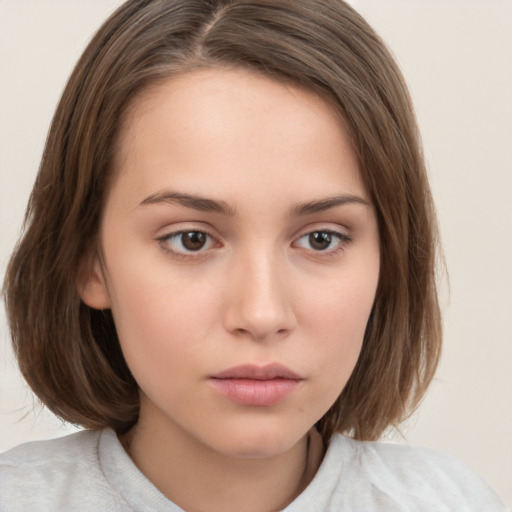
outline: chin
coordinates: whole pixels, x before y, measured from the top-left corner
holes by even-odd
[[[216,438],[217,451],[226,456],[235,458],[256,459],[272,458],[281,455],[295,446],[307,433],[308,429],[302,433],[294,433],[289,429],[279,430],[254,426],[251,428],[239,428],[236,433],[227,431],[220,439]]]

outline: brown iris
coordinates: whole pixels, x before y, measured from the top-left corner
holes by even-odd
[[[185,232],[181,234],[181,242],[184,248],[191,251],[197,251],[203,248],[207,241],[207,234],[197,231],[193,231],[191,232]]]
[[[310,245],[314,250],[321,251],[327,249],[330,245],[332,241],[332,234],[327,232],[314,232],[309,234],[309,241]]]

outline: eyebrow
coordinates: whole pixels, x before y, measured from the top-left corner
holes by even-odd
[[[227,216],[232,216],[236,215],[236,208],[234,208],[225,202],[190,194],[167,191],[163,192],[158,192],[149,196],[142,201],[139,206],[154,204],[168,203],[173,204],[178,204],[185,207],[201,211],[218,213]]]
[[[338,206],[350,204],[360,204],[366,206],[370,206],[370,202],[362,197],[350,194],[341,195],[299,204],[291,208],[291,216],[302,216],[322,212]]]
[[[201,211],[218,213],[227,216],[235,216],[237,212],[236,208],[224,201],[211,199],[196,195],[169,191],[162,191],[151,195],[144,199],[138,206],[166,203],[175,204]],[[344,194],[335,196],[311,201],[294,205],[290,210],[290,215],[296,217],[308,215],[328,210],[338,206],[350,204],[357,204],[369,206],[370,202],[362,197],[350,194]]]

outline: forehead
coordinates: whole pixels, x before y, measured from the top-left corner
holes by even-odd
[[[140,191],[153,194],[156,188],[172,185],[199,188],[242,180],[246,186],[262,187],[262,180],[267,190],[283,189],[283,179],[288,188],[299,182],[317,186],[322,194],[343,181],[344,192],[362,194],[364,190],[360,176],[358,161],[338,110],[329,102],[311,91],[242,69],[206,69],[190,72],[155,85],[145,91],[135,100],[127,113],[121,132],[117,168],[119,176],[128,175]]]

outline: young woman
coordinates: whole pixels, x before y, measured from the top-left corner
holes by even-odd
[[[62,439],[20,446],[0,457],[0,510],[324,511],[506,510],[486,484],[457,461],[431,451],[374,443],[388,426],[396,425],[416,407],[434,374],[442,337],[435,285],[436,223],[412,109],[403,80],[384,45],[362,18],[341,0],[275,1],[209,0],[130,0],[103,25],[78,62],[57,109],[27,213],[26,230],[10,262],[5,283],[5,296],[15,350],[23,375],[42,401],[58,416],[87,430]]]

